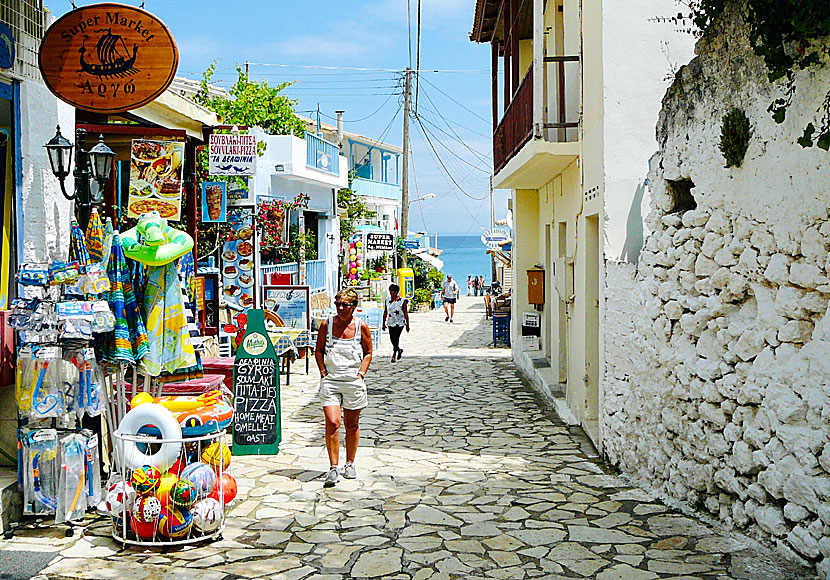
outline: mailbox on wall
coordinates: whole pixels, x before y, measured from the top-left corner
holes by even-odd
[[[545,303],[544,274],[544,270],[540,268],[535,268],[527,270],[528,280],[528,304],[541,305]]]

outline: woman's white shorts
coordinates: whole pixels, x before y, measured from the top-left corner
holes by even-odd
[[[359,377],[352,379],[331,379],[327,377],[320,380],[319,394],[322,406],[340,406],[345,409],[350,410],[359,410],[364,408],[368,405],[367,388],[364,380]]]

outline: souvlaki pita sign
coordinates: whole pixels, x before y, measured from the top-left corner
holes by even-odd
[[[252,176],[256,174],[257,141],[255,135],[245,134],[211,134],[209,138],[209,175],[236,176]]]

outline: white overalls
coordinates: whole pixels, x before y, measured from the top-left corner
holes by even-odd
[[[329,318],[327,325],[327,333],[324,356],[325,368],[328,374],[320,380],[319,394],[322,406],[340,406],[348,410],[357,410],[365,408],[368,403],[366,383],[358,374],[363,358],[363,351],[361,337],[361,319],[355,317],[355,336],[350,339],[337,338],[333,336],[333,318]]]

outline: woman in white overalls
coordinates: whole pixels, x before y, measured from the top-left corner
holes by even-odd
[[[343,289],[335,296],[337,315],[323,322],[320,327],[315,350],[315,357],[321,376],[319,393],[325,417],[325,439],[331,466],[324,481],[324,487],[332,487],[339,481],[340,475],[338,470],[340,444],[341,406],[344,414],[346,432],[346,461],[342,476],[350,479],[357,478],[354,462],[359,439],[359,419],[361,410],[367,406],[367,391],[364,379],[372,358],[372,339],[367,325],[361,319],[352,317],[359,298],[353,289]]]

